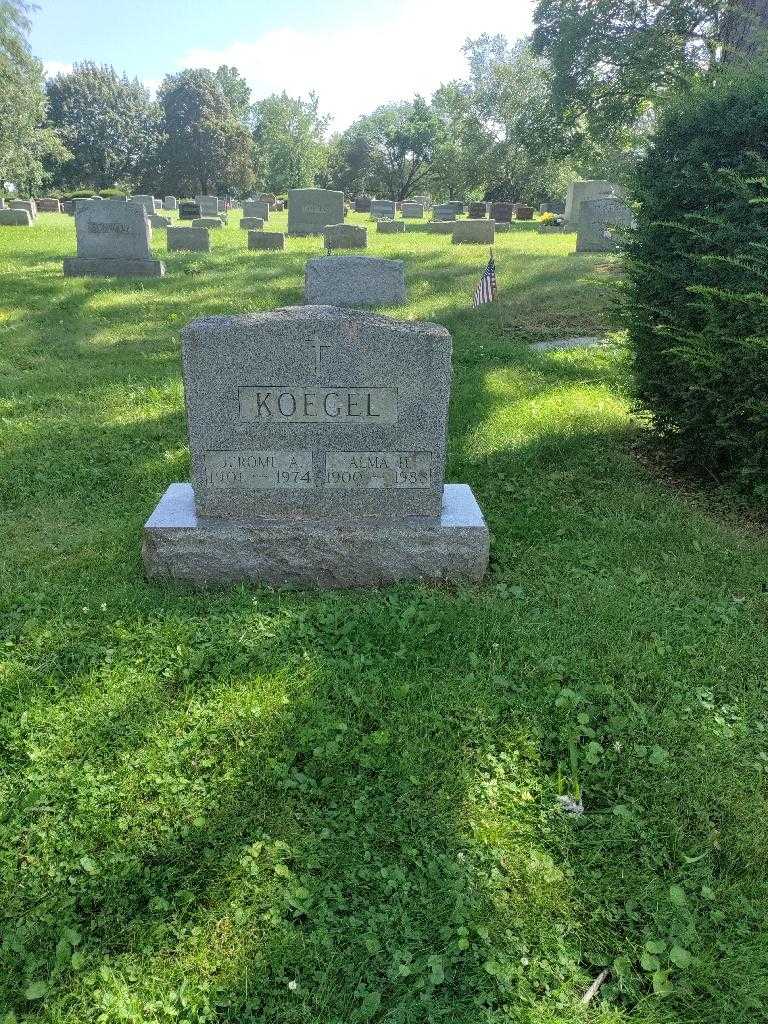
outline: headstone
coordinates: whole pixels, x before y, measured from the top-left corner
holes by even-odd
[[[427,223],[427,230],[429,233],[440,234],[452,234],[456,223],[455,219],[444,221],[437,220]]]
[[[515,204],[507,202],[492,202],[490,208],[490,219],[499,223],[511,223],[512,218],[515,208]]]
[[[285,234],[281,232],[248,231],[248,248],[254,250],[284,250],[285,246]]]
[[[197,227],[211,229],[219,229],[223,227],[223,222],[220,216],[202,216],[192,221],[192,226]]]
[[[61,212],[61,205],[59,200],[52,198],[43,198],[36,200],[37,211],[44,212],[53,212],[57,213]]]
[[[433,207],[433,221],[437,222],[441,221],[446,222],[451,221],[455,221],[456,215],[454,207],[447,204],[441,204]]]
[[[199,204],[195,202],[179,202],[179,220],[193,220],[198,218],[201,216],[201,212]]]
[[[152,229],[166,229],[170,226],[172,222],[170,217],[166,217],[155,213],[152,213],[149,218]]]
[[[583,201],[611,197],[620,197],[623,191],[620,187],[606,180],[595,179],[597,180],[578,180],[571,183],[568,190],[565,209],[565,220],[568,225],[575,228],[580,220],[580,206]]]
[[[621,199],[614,197],[606,197],[601,199],[581,200],[579,207],[580,218],[577,228],[577,237],[576,252],[611,253],[621,248],[622,241],[619,229],[633,226],[633,215],[631,210]]]
[[[473,202],[469,204],[468,211],[468,215],[470,219],[477,219],[486,218],[488,215],[488,205],[484,202]]]
[[[150,195],[134,195],[129,197],[128,202],[131,203],[141,205],[145,210],[148,216],[155,211],[154,197]]]
[[[205,584],[247,581],[278,587],[336,588],[378,586],[414,579],[433,583],[481,581],[487,567],[490,535],[473,495],[466,485],[445,485],[446,430],[451,380],[451,336],[443,326],[399,321],[360,311],[313,306],[275,310],[250,316],[210,316],[194,321],[182,333],[183,371],[191,463],[191,484],[171,484],[144,528],[142,552],[148,578]]]
[[[207,195],[205,196],[196,196],[195,199],[200,208],[200,216],[216,216],[219,212],[219,204],[218,197]]]
[[[355,197],[354,206],[355,211],[361,213],[370,213],[372,200],[370,196],[363,195]]]
[[[515,219],[519,221],[529,221],[533,219],[534,210],[530,207],[522,204],[515,204]]]
[[[405,221],[401,220],[379,220],[377,223],[377,232],[381,234],[387,234],[404,233],[406,229]]]
[[[463,214],[464,210],[464,203],[461,201],[449,201],[441,205],[447,208],[453,210],[455,216]]]
[[[158,211],[162,209],[162,202],[163,201],[158,198],[154,198],[153,202],[154,206],[154,211]]]
[[[305,266],[305,279],[304,302],[310,304],[344,306],[388,306],[400,304],[406,301],[404,261],[362,256],[324,256],[308,260]]]
[[[169,251],[193,251],[206,252],[210,251],[210,236],[207,228],[188,226],[172,226],[167,229],[167,243]]]
[[[385,218],[394,218],[396,214],[396,205],[394,201],[389,200],[373,199],[370,205],[370,214],[372,219]]]
[[[257,217],[266,222],[269,217],[269,205],[266,201],[258,200],[250,200],[243,203],[243,213],[244,217]]]
[[[493,244],[495,237],[495,223],[487,219],[468,219],[455,222],[452,238],[453,243],[464,243]]]
[[[61,201],[61,209],[62,213],[69,215],[74,215],[75,210],[75,206],[74,201]]]
[[[8,202],[9,209],[16,210],[23,210],[29,213],[31,220],[34,221],[37,215],[37,207],[34,200],[30,199],[31,200],[12,200]]]
[[[325,248],[330,250],[353,249],[360,249],[367,248],[368,244],[367,231],[365,227],[359,225],[335,224],[325,226],[323,234]]]
[[[342,223],[344,216],[344,192],[321,189],[290,189],[289,193],[288,218],[288,234],[293,235],[302,235],[321,234],[326,225]]]
[[[165,267],[160,261],[153,259],[150,248],[151,229],[147,214],[141,204],[119,200],[105,200],[99,203],[91,201],[77,208],[75,218],[77,241],[77,256],[64,259],[64,276],[156,277],[165,275]]]
[[[167,211],[176,211],[178,206],[178,202],[176,196],[165,196],[163,200],[163,208]]]
[[[245,216],[240,219],[239,225],[242,230],[260,230],[264,227],[264,222],[262,218],[254,216]]]
[[[33,223],[32,217],[29,211],[25,209],[5,208],[0,209],[0,226],[22,226],[31,227]]]
[[[424,217],[424,207],[421,203],[417,203],[412,201],[404,201],[401,205],[401,210],[403,218],[410,219],[419,219]]]
[[[540,204],[539,211],[541,213],[552,213],[556,215],[563,215],[565,212],[565,203],[561,202],[549,201],[551,202],[545,202]]]

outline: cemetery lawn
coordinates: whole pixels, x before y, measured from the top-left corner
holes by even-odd
[[[277,594],[248,587],[209,592],[145,583],[139,556],[141,528],[166,486],[189,475],[178,348],[180,327],[198,314],[254,311],[301,302],[303,261],[320,250],[319,239],[289,240],[286,253],[248,253],[234,214],[207,254],[166,254],[162,230],[153,241],[169,272],[161,281],[63,279],[62,258],[75,252],[73,220],[43,213],[31,230],[3,228],[0,234],[0,887],[0,1021],[57,1024],[340,1024],[349,1022],[735,1024],[764,1020],[768,998],[768,690],[768,542],[764,534],[651,477],[632,454],[640,433],[626,398],[627,356],[620,347],[539,353],[528,342],[603,331],[611,257],[573,256],[574,235],[542,235],[526,224],[496,238],[501,303],[477,312],[468,307],[488,252],[413,228],[406,235],[372,236],[369,252],[406,258],[410,303],[398,316],[436,320],[452,330],[455,348],[447,480],[471,484],[492,529],[492,566],[483,586],[450,591],[408,586],[378,592]],[[565,815],[556,798],[582,791],[585,815]],[[588,1008],[580,997],[605,967],[611,972]]]

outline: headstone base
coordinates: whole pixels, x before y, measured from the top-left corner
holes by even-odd
[[[479,507],[468,484],[445,484],[442,514],[439,520],[417,516],[398,521],[366,520],[297,522],[266,520],[248,524],[196,516],[193,489],[187,482],[169,486],[143,530],[142,554],[148,579],[160,581],[178,580],[203,585],[246,581],[280,588],[329,589],[384,586],[406,581],[421,581],[435,584],[480,582],[485,575],[489,555],[489,532]]]
[[[84,276],[125,277],[161,277],[165,275],[165,266],[161,261],[149,259],[112,258],[92,257],[69,257],[64,259],[64,275],[73,277]]]

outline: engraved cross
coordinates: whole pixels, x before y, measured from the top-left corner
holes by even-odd
[[[320,371],[322,367],[322,363],[323,353],[329,350],[330,346],[322,343],[318,340],[314,342],[313,346],[315,358],[315,368],[316,372]]]

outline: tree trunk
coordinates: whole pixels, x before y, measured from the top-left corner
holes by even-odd
[[[721,34],[722,50],[722,62],[753,60],[768,52],[768,0],[730,0],[729,7],[723,18]]]

